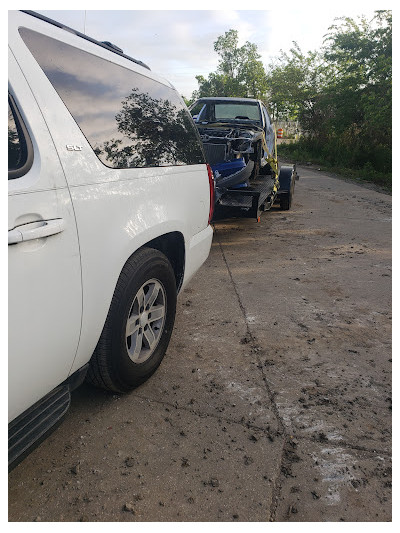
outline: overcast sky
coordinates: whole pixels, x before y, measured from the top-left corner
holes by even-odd
[[[84,3],[88,10],[36,10],[45,15],[97,39],[110,41],[122,48],[126,54],[143,61],[154,71],[168,79],[184,96],[189,97],[198,86],[195,77],[199,74],[206,76],[217,68],[218,57],[213,48],[213,42],[231,28],[239,31],[240,46],[247,40],[256,44],[265,66],[282,50],[288,51],[295,40],[304,52],[321,48],[323,37],[336,17],[365,15],[368,19],[372,18],[374,9],[383,9],[378,1],[332,2],[333,6],[326,6],[324,1],[316,2],[278,2],[237,2],[233,1],[196,2],[196,7],[208,8],[212,6],[222,10],[188,10],[183,7],[190,7],[190,2],[168,2],[169,10],[153,9],[149,11],[135,10],[92,10],[89,3]],[[124,8],[124,2],[116,2],[114,6]],[[250,6],[254,9],[248,12],[239,8]],[[129,7],[136,7],[138,2],[130,2]],[[274,9],[262,10],[267,6]],[[97,2],[95,7],[103,7]],[[140,6],[144,6],[146,2],[140,2]],[[154,2],[148,6],[154,8]]]

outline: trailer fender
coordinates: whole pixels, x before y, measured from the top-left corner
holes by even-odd
[[[279,173],[279,183],[280,185],[278,194],[287,193],[293,193],[294,183],[295,185],[295,180],[298,180],[298,176],[296,170],[296,166],[294,165],[292,166],[281,166]]]
[[[291,208],[294,191],[295,182],[298,178],[295,165],[291,166],[282,166],[279,173],[279,183],[280,185],[278,193],[278,197],[280,204],[281,210],[288,210]]]

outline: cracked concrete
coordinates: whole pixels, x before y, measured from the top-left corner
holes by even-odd
[[[74,393],[71,408],[61,426],[9,475],[9,521],[154,521],[262,522],[391,521],[391,197],[307,168],[300,169],[292,211],[263,213],[260,224],[250,219],[232,219],[215,222],[215,236],[209,259],[179,298],[176,324],[168,352],[159,370],[149,381],[127,396],[109,394],[84,385]]]

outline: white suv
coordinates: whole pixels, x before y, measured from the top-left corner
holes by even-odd
[[[205,161],[200,139],[183,99],[168,82],[152,73],[146,65],[125,55],[110,43],[101,43],[32,12],[9,12],[9,19],[9,350],[9,465],[15,465],[34,444],[42,439],[68,408],[71,390],[86,378],[95,385],[119,392],[127,391],[146,380],[158,367],[168,346],[174,322],[177,294],[207,258],[212,241],[213,175]]]

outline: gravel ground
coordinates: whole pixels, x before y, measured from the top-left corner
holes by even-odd
[[[9,474],[9,521],[228,522],[391,521],[391,196],[307,167],[300,169],[291,212],[275,208],[262,215],[260,223],[249,219],[218,220],[210,257],[179,298],[176,325],[166,357],[156,374],[146,383],[128,395],[108,394],[85,384],[74,392],[70,411],[56,431]]]

